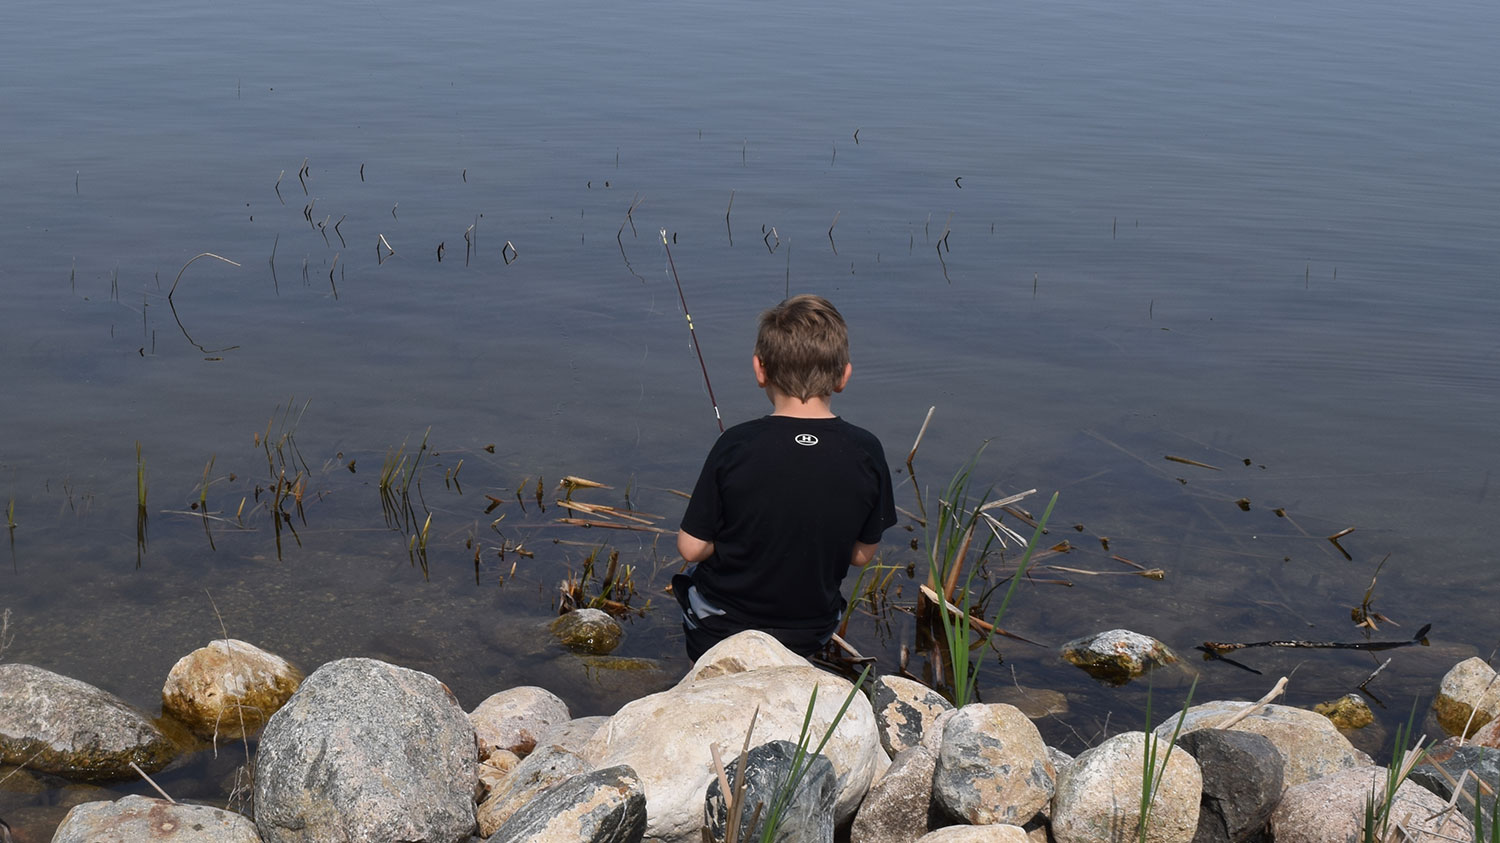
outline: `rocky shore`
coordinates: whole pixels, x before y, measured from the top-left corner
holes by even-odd
[[[883,843],[990,841],[1081,843],[1136,839],[1146,755],[1155,755],[1148,841],[1319,843],[1357,839],[1368,799],[1385,793],[1386,771],[1349,743],[1329,715],[1280,705],[1215,700],[1187,710],[1174,747],[1175,711],[1149,735],[1136,731],[1116,735],[1073,758],[1047,746],[1028,716],[1009,704],[972,704],[957,710],[926,686],[895,676],[878,677],[861,693],[759,633],[743,633],[710,650],[674,688],[629,702],[611,716],[573,719],[563,701],[541,687],[501,690],[466,713],[442,681],[429,675],[368,658],[325,663],[305,678],[287,662],[248,643],[221,639],[183,658],[165,681],[160,722],[88,684],[29,665],[0,663],[0,810],[17,842],[49,839],[33,818],[46,775],[93,783],[146,778],[174,763],[183,742],[162,721],[220,747],[259,733],[253,758],[242,770],[242,796],[228,805],[182,804],[139,796],[77,800],[50,839],[57,841],[344,841],[698,843],[708,827],[719,840],[732,816],[714,761],[717,754],[735,782],[744,763],[748,804],[769,803],[797,756],[798,736],[830,737],[790,800],[778,840]],[[1500,684],[1493,669],[1477,658],[1459,664],[1444,678],[1433,711],[1451,733],[1397,789],[1389,816],[1415,840],[1473,840],[1472,803],[1452,790],[1459,780],[1488,807],[1474,780],[1500,784]]]

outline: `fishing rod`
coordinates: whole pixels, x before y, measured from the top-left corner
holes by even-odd
[[[680,280],[672,258],[666,229],[662,228],[660,232],[661,238],[678,292],[682,310],[686,319],[692,341],[693,346],[699,360],[708,394],[715,414],[716,422],[721,433],[725,432],[719,408],[711,384],[699,343],[697,339],[692,318],[688,309]]]

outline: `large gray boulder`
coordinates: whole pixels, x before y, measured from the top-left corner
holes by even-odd
[[[1059,843],[1093,843],[1134,840],[1141,812],[1144,764],[1146,759],[1145,732],[1127,732],[1115,736],[1080,754],[1058,783],[1052,814],[1052,834]],[[1195,760],[1183,750],[1173,751],[1167,759],[1169,745],[1166,739],[1158,739],[1156,765],[1158,783],[1146,835],[1146,843],[1191,843],[1197,827],[1202,787],[1201,772]]]
[[[1371,764],[1369,756],[1355,748],[1327,717],[1308,710],[1270,703],[1234,725],[1233,729],[1262,735],[1270,740],[1285,760],[1284,774],[1285,786],[1290,787],[1342,770]],[[1190,707],[1183,721],[1182,734],[1205,728],[1214,728],[1252,703],[1238,701],[1214,701]],[[1179,717],[1174,714],[1165,718],[1155,731],[1158,736],[1170,738]]]
[[[696,843],[700,838],[703,801],[713,774],[710,746],[717,743],[726,759],[743,745],[753,715],[758,711],[751,743],[798,739],[813,689],[818,693],[809,728],[815,742],[833,725],[835,716],[853,689],[852,682],[812,667],[804,661],[801,665],[769,667],[683,682],[670,690],[638,699],[622,707],[587,745],[584,755],[595,767],[628,764],[640,776],[650,811],[647,839]],[[835,809],[836,823],[849,820],[869,786],[882,753],[871,707],[863,694],[857,692],[822,752],[833,764],[839,791]],[[715,655],[712,648],[698,663]]]
[[[172,668],[162,690],[162,709],[202,737],[220,740],[231,740],[255,734],[295,691],[302,679],[302,673],[284,659],[246,642],[233,639],[219,639],[181,658]]]
[[[84,803],[71,809],[52,837],[53,843],[149,843],[153,841],[170,841],[174,843],[262,843],[254,824],[244,816],[204,805],[176,804],[160,799],[131,795],[116,801],[100,801]]]
[[[133,762],[149,774],[164,768],[178,753],[178,748],[140,711],[115,696],[88,684],[28,664],[0,664],[0,763],[24,764],[30,769],[85,781],[103,781],[139,778],[129,763]]]
[[[1276,843],[1341,843],[1360,839],[1367,802],[1374,793],[1383,797],[1386,779],[1386,767],[1362,766],[1336,772],[1317,780],[1288,787],[1271,817],[1270,826]],[[1397,790],[1390,812],[1391,829],[1400,824],[1412,834],[1402,839],[1429,841],[1451,840],[1472,841],[1474,832],[1470,821],[1458,812],[1444,812],[1445,802],[1426,789],[1410,781],[1403,781]]]
[[[862,843],[912,843],[922,837],[933,825],[933,776],[937,761],[936,753],[919,744],[898,754],[885,774],[870,789],[853,822],[850,837]]]
[[[1021,825],[1032,818],[1053,797],[1056,773],[1036,725],[1015,707],[1004,704],[972,704],[959,709],[946,723],[933,779],[933,797],[953,816],[974,825],[1001,824]]]
[[[493,694],[478,705],[468,716],[476,732],[482,754],[497,749],[506,749],[524,758],[537,744],[538,738],[547,731],[571,719],[565,702],[551,692],[537,686],[520,686]]]
[[[877,678],[872,682],[871,696],[882,746],[891,757],[909,748],[921,744],[923,735],[932,728],[938,716],[944,712],[953,710],[953,705],[934,690],[918,682],[898,676],[885,675]]]
[[[255,786],[256,824],[266,843],[301,841],[393,840],[450,843],[466,840],[475,829],[474,800],[478,754],[474,729],[448,688],[432,676],[370,659],[352,658],[328,663],[308,677],[286,705],[272,717],[263,732],[256,761]]]
[[[640,843],[646,826],[646,804],[639,780],[627,766],[616,766],[574,776],[546,791],[515,814],[488,838],[489,843]]]
[[[771,817],[778,792],[791,781],[798,747],[787,741],[775,741],[752,748],[743,759],[737,756],[727,762],[726,777],[732,792],[740,790],[743,801],[737,839],[744,841],[759,840]],[[795,791],[783,809],[773,841],[777,843],[833,843],[834,830],[833,815],[836,786],[832,765],[824,756],[807,753],[802,760],[804,769]],[[719,779],[711,781],[706,797],[705,819],[711,838],[717,840],[728,839],[730,805],[731,799],[723,790]]]

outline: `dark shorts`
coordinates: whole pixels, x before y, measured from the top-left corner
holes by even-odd
[[[683,625],[687,654],[694,662],[715,644],[739,632],[749,629],[757,629],[770,635],[798,655],[809,657],[817,653],[827,644],[836,628],[837,621],[822,629],[793,628],[778,628],[737,623],[724,616],[699,616],[692,611],[687,592],[692,583],[688,575],[679,573],[672,578],[673,593],[684,615]]]

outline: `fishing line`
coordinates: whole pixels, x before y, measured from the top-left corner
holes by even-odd
[[[711,384],[699,343],[697,339],[692,318],[688,309],[680,280],[671,255],[667,231],[663,227],[660,231],[661,238],[678,292],[681,305],[689,330],[693,346],[699,360],[708,394],[715,414],[716,422],[721,433],[724,429],[720,412]]]

